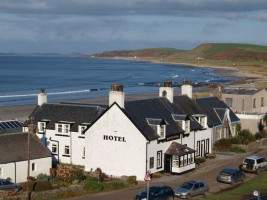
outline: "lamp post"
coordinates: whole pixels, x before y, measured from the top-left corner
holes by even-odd
[[[31,122],[28,126],[28,160],[27,175],[27,199],[30,200],[29,184],[30,182],[30,135],[36,133],[38,131],[36,125],[35,126],[33,118],[31,118]]]

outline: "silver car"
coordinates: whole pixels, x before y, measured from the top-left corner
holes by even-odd
[[[217,181],[227,183],[234,184],[239,181],[243,181],[245,178],[245,174],[239,170],[238,169],[230,168],[226,168],[222,170],[217,178]]]
[[[202,181],[198,180],[190,180],[192,181],[188,181],[183,184],[178,188],[173,192],[175,192],[175,196],[179,198],[189,199],[193,196],[199,195],[203,195],[206,196],[209,190],[209,188],[207,184]]]
[[[13,183],[5,179],[0,179],[0,190],[13,190],[18,191],[22,189],[22,188],[19,184],[15,183]]]

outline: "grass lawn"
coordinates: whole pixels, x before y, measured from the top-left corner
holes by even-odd
[[[267,172],[263,172],[265,173],[261,173],[251,180],[247,182],[242,184],[238,187],[228,191],[223,192],[203,198],[206,200],[226,200],[224,199],[231,200],[239,200],[244,199],[243,195],[247,194],[251,194],[252,195],[254,190],[257,190],[261,192],[259,193],[267,193]],[[222,183],[217,183],[220,184]]]

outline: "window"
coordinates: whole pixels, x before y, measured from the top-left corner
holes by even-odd
[[[172,166],[178,168],[179,166],[179,156],[177,156],[173,155],[172,158],[173,162],[172,160]]]
[[[0,168],[0,177],[3,177],[3,170],[4,169]]]
[[[194,162],[193,155],[191,153],[189,156],[188,162],[189,164]]]
[[[187,165],[187,155],[185,155],[183,160],[184,162],[184,166]]]
[[[216,134],[215,139],[216,141],[220,139],[221,139],[221,135],[222,129],[216,129]]]
[[[206,128],[205,117],[200,117],[200,123],[202,127]]]
[[[40,132],[44,132],[45,130],[45,122],[40,122],[39,125],[39,130]]]
[[[180,159],[180,165],[182,168],[183,164],[183,156],[181,156]]]
[[[69,133],[69,126],[70,125],[66,124],[64,126],[64,131],[65,133]]]
[[[32,163],[31,165],[31,169],[32,171],[36,171],[36,163]]]
[[[163,124],[161,127],[160,125],[160,137],[164,137],[165,133],[165,128]]]
[[[209,151],[209,139],[206,139],[206,152],[208,155]]]
[[[182,121],[178,121],[178,126],[182,128],[183,128],[183,126],[182,123],[183,125]]]
[[[64,151],[65,155],[69,155],[70,153],[70,151],[69,146],[65,146],[65,150]]]
[[[256,108],[256,99],[253,99],[253,108]]]
[[[51,150],[53,154],[56,154],[57,152],[57,145],[56,144],[52,144],[52,149]]]
[[[226,98],[226,104],[230,107],[232,107],[233,99],[231,98]]]
[[[264,98],[262,96],[261,101],[261,107],[264,107]]]
[[[62,125],[60,124],[58,124],[58,132],[61,133],[62,133]]]
[[[162,166],[162,151],[158,151],[157,154],[157,168],[161,168]]]
[[[85,158],[85,147],[83,147],[82,152],[82,158]]]
[[[85,134],[84,131],[86,128],[86,126],[80,126],[80,134],[83,135]]]
[[[196,153],[198,157],[200,153],[200,141],[197,141],[197,146]]]
[[[154,168],[154,157],[150,157],[150,164],[149,168],[151,169]]]

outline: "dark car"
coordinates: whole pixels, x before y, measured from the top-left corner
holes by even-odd
[[[174,193],[173,189],[169,186],[151,186],[149,189],[149,200],[174,200]],[[147,190],[144,190],[144,191],[137,195],[136,194],[135,200],[146,200],[147,198]]]
[[[243,181],[245,178],[245,174],[241,171],[237,169],[231,168],[226,168],[222,170],[217,178],[217,181],[227,183],[233,184],[239,181]]]
[[[175,196],[181,198],[185,198],[189,199],[193,196],[199,195],[203,195],[206,196],[209,190],[209,188],[206,183],[202,182],[204,181],[194,180],[190,180],[192,181],[188,181],[183,184],[178,188],[173,192],[175,192]]]
[[[13,183],[5,179],[0,179],[0,190],[13,190],[17,191],[21,190],[21,186],[18,184],[17,183]]]

